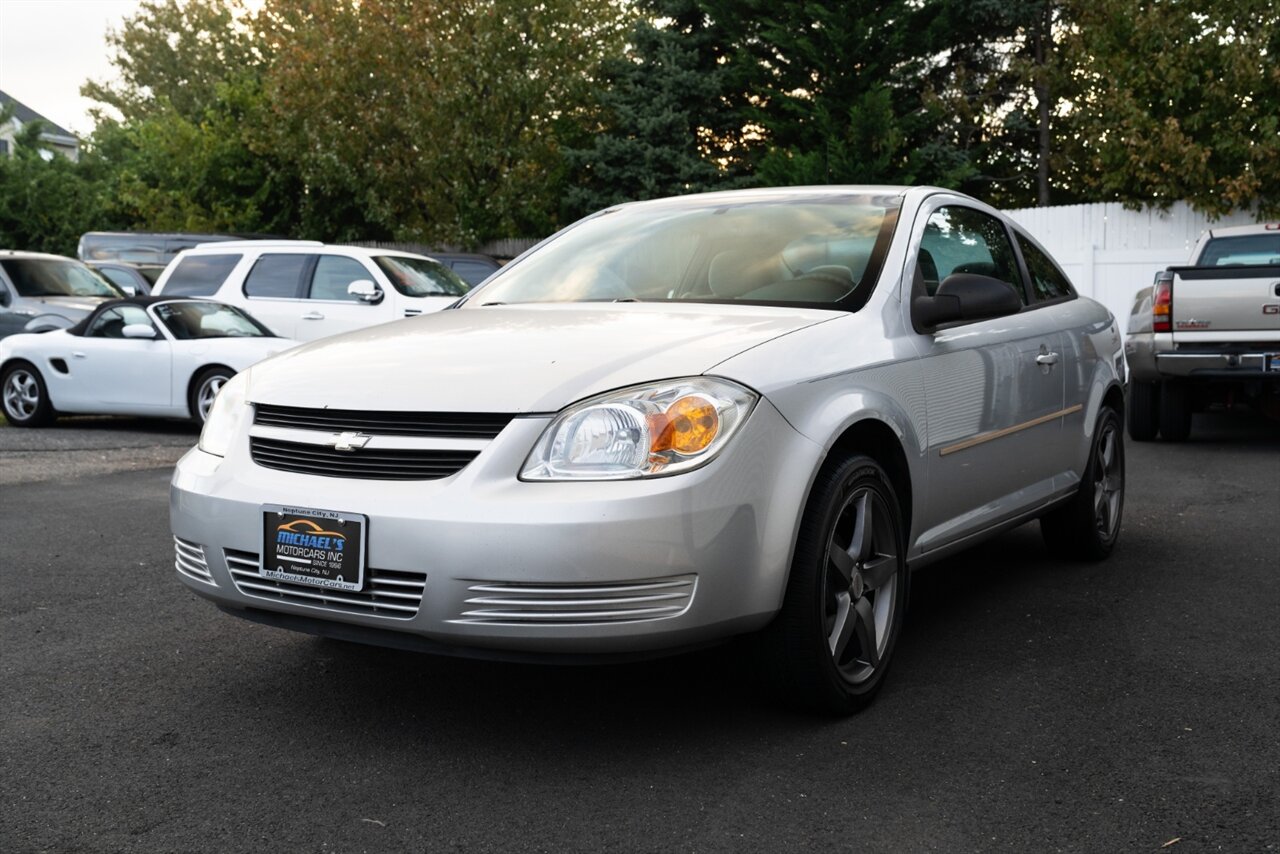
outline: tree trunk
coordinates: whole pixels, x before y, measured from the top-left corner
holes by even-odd
[[[1037,178],[1037,206],[1042,207],[1050,206],[1049,163],[1051,138],[1050,133],[1050,88],[1048,83],[1046,42],[1052,43],[1052,19],[1051,4],[1046,4],[1045,12],[1040,22],[1040,27],[1033,40],[1034,45],[1035,75],[1033,79],[1033,91],[1037,100],[1038,134]]]

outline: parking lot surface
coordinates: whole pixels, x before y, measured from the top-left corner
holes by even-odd
[[[788,712],[763,698],[740,644],[679,658],[623,666],[558,668],[437,658],[312,639],[235,620],[190,594],[173,576],[167,513],[168,464],[196,439],[190,428],[120,423],[26,433],[0,426],[0,655],[0,849],[7,851],[950,851],[1280,851],[1280,630],[1280,431],[1266,421],[1197,418],[1193,441],[1180,445],[1128,443],[1128,490],[1121,544],[1110,560],[1093,566],[1065,562],[1047,552],[1033,523],[919,573],[893,673],[875,705],[851,719],[816,718]]]

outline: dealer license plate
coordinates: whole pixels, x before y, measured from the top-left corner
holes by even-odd
[[[364,580],[366,516],[350,513],[275,505],[263,505],[263,545],[259,574],[266,578],[346,591],[362,590]]]

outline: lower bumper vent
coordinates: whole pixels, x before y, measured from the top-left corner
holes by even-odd
[[[175,568],[178,573],[184,576],[213,586],[217,586],[209,571],[203,548],[197,544],[174,537],[175,557]]]
[[[663,578],[599,584],[548,584],[473,582],[467,588],[472,595],[464,601],[466,609],[452,622],[497,625],[601,624],[657,620],[678,616],[688,610],[695,592],[697,575],[691,574]]]
[[[392,570],[366,569],[368,577],[365,590],[357,592],[331,590],[314,586],[265,578],[259,575],[259,555],[248,552],[225,550],[226,565],[238,591],[247,596],[352,614],[369,615],[395,619],[410,619],[418,613],[427,579],[424,573]]]

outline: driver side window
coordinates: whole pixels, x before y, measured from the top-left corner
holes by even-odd
[[[154,327],[147,312],[139,306],[131,305],[120,305],[102,312],[94,321],[87,331],[87,337],[122,339],[125,337],[123,333],[124,328],[129,325],[140,324]]]
[[[1015,289],[1025,305],[1027,296],[1021,286],[1013,249],[1006,229],[1000,220],[974,209],[957,206],[946,206],[935,211],[927,220],[918,258],[917,270],[923,279],[926,292],[932,296],[942,281],[952,274],[965,273],[985,275],[1005,282]]]

